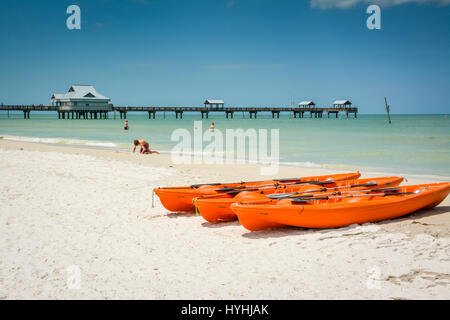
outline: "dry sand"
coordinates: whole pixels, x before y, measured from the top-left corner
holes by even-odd
[[[151,188],[170,185],[187,185],[191,183],[258,179],[260,174],[259,165],[173,165],[168,155],[143,155],[120,152],[7,141],[0,139],[0,299],[285,299],[450,299],[450,198],[434,209],[419,212],[403,218],[373,224],[357,225],[331,230],[313,230],[290,228],[250,233],[236,222],[211,224],[196,215],[167,213],[156,199],[153,209]],[[281,167],[277,177],[285,177],[323,174],[335,172],[330,170]],[[444,178],[408,177],[408,184],[434,182]],[[79,289],[72,281],[78,267],[80,271]]]

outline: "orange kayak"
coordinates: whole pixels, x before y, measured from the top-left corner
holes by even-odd
[[[380,178],[358,179],[343,181],[335,181],[334,183],[321,186],[308,184],[298,185],[285,185],[260,188],[254,191],[232,191],[228,193],[217,194],[202,196],[194,199],[197,209],[204,219],[210,222],[218,222],[237,219],[237,217],[231,208],[231,204],[238,202],[250,202],[253,200],[268,200],[267,195],[282,196],[287,193],[310,194],[314,194],[337,191],[352,190],[361,190],[388,187],[395,187],[401,184],[404,178],[398,177],[382,177]]]
[[[450,183],[437,183],[435,184],[427,184],[406,186],[395,188],[388,188],[384,191],[375,191],[364,194],[354,194],[350,196],[330,196],[322,197],[318,195],[314,198],[308,200],[304,198],[291,198],[279,200],[261,200],[250,203],[232,203],[232,209],[237,215],[241,224],[248,230],[253,231],[285,226],[294,226],[312,228],[331,228],[377,221],[395,218],[406,215],[421,209],[431,208],[442,202],[450,192]]]
[[[302,184],[308,182],[323,182],[323,184],[330,183],[334,181],[342,181],[360,178],[360,172],[355,173],[351,173],[328,175],[308,177],[298,178],[278,179],[261,181],[230,183],[225,183],[205,184],[182,187],[166,187],[154,189],[162,204],[169,211],[177,212],[194,211],[193,199],[201,196],[224,193],[233,190],[237,190],[249,188],[253,188],[264,185]]]

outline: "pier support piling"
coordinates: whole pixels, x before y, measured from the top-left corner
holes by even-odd
[[[251,120],[252,116],[256,119],[257,117],[257,112],[255,111],[251,111],[249,112],[250,118]]]
[[[226,117],[228,120],[229,116],[232,120],[234,116],[234,112],[232,111],[226,111]]]

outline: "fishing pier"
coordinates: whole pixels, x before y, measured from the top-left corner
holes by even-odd
[[[323,118],[323,115],[338,117],[339,113],[345,114],[347,118],[352,114],[356,119],[358,111],[358,107],[340,107],[336,108],[316,107],[255,107],[213,107],[209,108],[199,107],[184,107],[180,106],[172,107],[168,106],[164,107],[126,106],[111,106],[109,110],[97,110],[93,108],[88,110],[61,110],[60,106],[46,105],[1,105],[0,110],[7,112],[9,118],[9,111],[22,111],[25,119],[30,119],[31,112],[57,112],[57,119],[109,119],[112,113],[113,118],[119,117],[121,119],[126,119],[128,113],[140,112],[147,113],[149,119],[155,119],[157,114],[161,115],[165,118],[166,113],[175,113],[176,119],[183,119],[184,112],[195,112],[201,115],[202,120],[204,118],[208,119],[209,114],[215,114],[219,113],[224,114],[227,119],[232,119],[236,113],[240,113],[247,114],[250,119],[256,119],[259,113],[268,113],[272,115],[272,118],[280,118],[280,113],[286,113],[295,118]]]
[[[94,87],[90,85],[76,84],[78,85],[72,85],[66,93],[54,93],[51,97],[52,105],[0,105],[0,110],[7,111],[7,117],[11,111],[22,111],[25,119],[30,119],[30,112],[56,112],[58,119],[109,119],[110,113],[116,120],[116,114],[119,114],[120,119],[126,119],[129,112],[135,112],[148,113],[148,119],[156,119],[157,113],[162,114],[165,119],[166,112],[175,113],[176,119],[182,119],[185,112],[191,112],[199,113],[202,119],[208,119],[210,113],[218,113],[225,114],[225,117],[233,119],[235,113],[248,114],[250,119],[256,119],[259,113],[271,113],[272,118],[280,118],[280,113],[288,113],[290,117],[297,118],[304,118],[306,113],[311,118],[323,118],[323,114],[326,113],[328,118],[333,114],[337,119],[339,113],[345,113],[347,119],[351,113],[357,118],[358,108],[353,106],[349,100],[336,100],[331,107],[317,107],[313,101],[301,101],[298,106],[282,107],[270,107],[266,106],[258,107],[225,107],[225,101],[217,99],[208,99],[204,101],[203,106],[117,106],[110,103],[110,99],[96,91]]]

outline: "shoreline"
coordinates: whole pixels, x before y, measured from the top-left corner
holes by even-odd
[[[236,221],[216,224],[208,223],[194,214],[167,213],[155,196],[155,207],[151,206],[151,189],[160,186],[186,185],[203,182],[250,180],[261,178],[259,165],[173,165],[168,155],[143,155],[124,152],[0,140],[1,179],[0,184],[0,241],[4,244],[0,249],[0,299],[449,299],[450,275],[448,271],[448,253],[450,249],[450,198],[431,210],[424,210],[397,219],[333,229],[284,228],[250,233]],[[280,167],[277,177],[308,176],[338,172],[329,169]],[[81,276],[80,288],[67,286],[72,266],[79,268]],[[410,177],[406,185],[433,181]],[[363,173],[363,177],[377,176]]]
[[[277,164],[280,168],[284,168],[296,171],[297,170],[321,170],[324,172],[328,172],[332,171],[338,173],[359,171],[363,174],[371,176],[392,176],[394,175],[404,177],[409,180],[409,178],[414,179],[425,180],[428,182],[441,182],[450,181],[450,176],[448,176],[437,174],[422,174],[402,172],[393,172],[395,169],[384,168],[380,167],[371,167],[359,168],[358,166],[346,165],[340,165],[318,164],[310,162],[299,162],[281,161]],[[37,142],[14,140],[15,136],[2,135],[4,136],[0,136],[0,141],[29,145],[28,144],[34,145],[35,144],[58,148],[68,148],[84,150],[94,150],[115,153],[127,154],[131,153],[131,146],[129,149],[114,147],[91,145],[82,145],[66,143],[57,143]],[[172,162],[170,151],[163,150],[159,150],[161,154],[158,156],[165,158],[163,162]],[[259,162],[252,163],[247,160],[246,159],[244,165],[257,166],[262,167],[266,164]],[[225,164],[226,159],[224,158],[224,164],[211,164],[220,166],[229,164]],[[305,163],[312,163],[309,165],[301,165]],[[206,164],[196,164],[200,165],[209,166]],[[34,137],[25,137],[31,139]],[[32,147],[32,149],[40,149],[36,148]],[[193,153],[190,157],[194,157]]]

